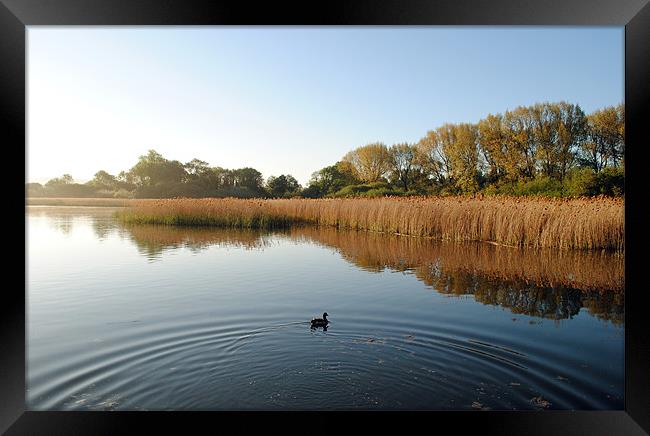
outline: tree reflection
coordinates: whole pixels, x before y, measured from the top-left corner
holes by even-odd
[[[29,210],[27,214],[46,215],[52,218],[51,222],[60,232],[69,233],[78,220],[90,220],[97,239],[105,239],[114,234],[131,240],[142,255],[151,260],[159,259],[163,252],[183,248],[199,251],[214,245],[256,250],[269,246],[277,235],[297,242],[306,241],[336,250],[347,261],[366,271],[379,272],[386,270],[406,272],[415,276],[427,286],[442,294],[456,296],[473,295],[477,302],[509,309],[512,313],[557,320],[571,318],[584,308],[592,315],[619,325],[624,322],[624,254],[601,251],[571,251],[522,249],[498,246],[484,243],[456,243],[368,232],[340,231],[331,228],[301,227],[273,234],[260,231],[193,227],[189,228],[151,225],[121,225],[112,218],[114,211],[107,208],[90,212],[72,208],[51,208],[47,210]]]
[[[598,318],[618,324],[623,323],[624,295],[624,258],[620,253],[515,249],[480,243],[448,243],[418,238],[403,237],[366,232],[342,231],[326,228],[300,227],[278,234],[296,241],[308,241],[334,249],[345,259],[363,270],[374,272],[388,270],[412,273],[421,281],[442,294],[460,296],[473,295],[477,302],[507,308],[514,313],[556,320],[571,318],[584,308]],[[185,247],[195,250],[201,250],[213,245],[232,246],[248,249],[261,249],[271,243],[270,234],[251,230],[246,231],[227,229],[132,225],[124,227],[141,252],[151,258],[160,255],[163,251]]]
[[[178,227],[158,225],[123,225],[122,228],[126,231],[141,253],[151,260],[159,259],[163,252],[181,248],[187,248],[197,253],[211,246],[234,247],[246,249],[262,249],[270,244],[269,234],[254,230],[218,229],[203,227]]]
[[[480,303],[508,308],[514,313],[557,320],[571,318],[584,308],[598,318],[620,324],[624,321],[624,255],[608,252],[534,250],[503,247],[482,243],[457,243],[363,232],[346,232],[327,229],[304,228],[292,231],[293,237],[307,239],[335,249],[346,259],[364,270],[378,272],[386,270],[411,272],[424,283],[442,294],[459,296],[472,295]]]

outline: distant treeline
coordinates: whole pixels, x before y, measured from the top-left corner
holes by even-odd
[[[307,186],[303,187],[289,173],[265,179],[255,168],[228,169],[212,166],[198,158],[186,163],[167,159],[152,149],[131,168],[114,176],[101,169],[92,180],[84,184],[75,183],[69,174],[48,181],[44,186],[38,183],[27,183],[26,196],[76,197],[162,198],[175,197],[308,198],[401,195],[449,195],[472,194],[541,195],[557,197],[604,195],[615,196],[624,195],[624,158],[625,118],[623,105],[606,107],[586,115],[578,105],[561,102],[557,103],[541,103],[486,117],[477,123],[446,124],[430,131],[416,143],[401,143],[388,146],[380,142],[368,144],[352,150],[334,164],[314,172]]]

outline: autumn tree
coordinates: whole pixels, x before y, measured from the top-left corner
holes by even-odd
[[[500,114],[494,115],[490,114],[486,118],[479,121],[478,128],[480,151],[487,166],[487,176],[490,181],[495,181],[507,175],[507,158],[509,151],[507,137],[503,125],[503,116]]]
[[[559,173],[559,179],[563,180],[568,170],[574,164],[577,152],[585,138],[587,124],[585,115],[579,105],[568,103],[564,101],[550,106],[555,113],[558,120],[557,135],[557,161]]]
[[[416,145],[417,154],[416,156],[419,166],[427,177],[440,185],[444,185],[451,176],[451,161],[445,150],[449,148],[449,142],[453,135],[453,129],[449,129],[452,125],[448,124],[435,130],[428,131],[426,136],[421,139]]]
[[[596,111],[588,115],[586,119],[587,125],[586,139],[581,145],[581,157],[583,161],[597,173],[599,172],[609,164],[616,166],[623,156],[624,144],[624,112],[621,105],[617,107],[611,106]]]
[[[537,150],[534,129],[534,123],[529,109],[525,107],[519,107],[511,111],[506,111],[503,117],[503,133],[505,137],[505,150],[503,164],[506,172],[512,180],[532,178],[536,175],[536,158]]]
[[[561,152],[560,147],[559,135],[560,121],[560,111],[558,106],[539,103],[526,108],[527,116],[531,124],[531,129],[535,145],[535,155],[538,169],[543,176],[553,177],[559,175],[559,165]]]
[[[382,180],[390,169],[390,155],[387,146],[382,143],[373,143],[358,148],[346,154],[342,160],[351,164],[357,178],[366,183],[375,182]]]
[[[624,164],[625,142],[625,109],[623,104],[619,104],[616,108],[618,121],[618,133],[619,135],[617,144],[614,148],[613,157],[613,165],[617,167],[620,165],[623,166]]]
[[[480,162],[478,144],[478,129],[475,124],[463,123],[454,126],[454,140],[451,144],[447,153],[449,156],[453,168],[452,172],[456,185],[462,192],[469,193],[473,193],[479,191],[479,166]]]

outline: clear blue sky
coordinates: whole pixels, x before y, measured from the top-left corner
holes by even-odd
[[[195,157],[226,168],[253,166],[265,176],[290,173],[305,185],[313,171],[337,162],[347,151],[370,142],[416,142],[430,130],[446,122],[475,122],[487,115],[538,102],[564,100],[578,104],[587,112],[624,101],[624,27],[128,27],[28,27],[28,180],[42,182],[67,172],[83,183],[101,168],[113,174],[132,166],[151,147],[169,158],[186,162]]]

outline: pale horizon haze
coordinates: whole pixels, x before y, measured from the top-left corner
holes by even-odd
[[[151,148],[168,158],[186,163],[195,157],[222,168],[254,167],[267,179],[270,175],[291,174],[305,187],[312,173],[339,160],[348,151],[371,142],[417,142],[426,132],[448,122],[475,122],[491,113],[501,113],[522,105],[561,100],[579,104],[586,113],[624,102],[624,27],[461,27],[439,26],[403,27],[388,26],[372,27],[76,27],[28,26],[27,31],[27,182],[44,182],[67,173],[83,184],[101,169],[115,175],[130,168]]]

